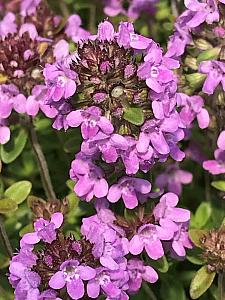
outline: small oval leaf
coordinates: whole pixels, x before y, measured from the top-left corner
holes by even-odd
[[[164,256],[157,260],[154,260],[147,258],[148,261],[151,266],[156,269],[160,272],[162,273],[166,273],[168,271],[169,267],[169,266],[166,256]]]
[[[20,155],[24,148],[26,144],[28,135],[25,129],[21,128],[13,131],[12,135],[9,142],[4,145],[1,145],[1,158],[4,163],[8,164],[12,162]]]
[[[138,107],[130,107],[126,109],[123,116],[124,119],[133,124],[139,126],[143,124],[144,122],[144,114],[142,109]]]
[[[5,214],[16,211],[18,207],[18,206],[15,200],[14,200],[7,198],[2,198],[4,199],[0,199],[0,212],[1,214]]]
[[[17,182],[12,185],[5,191],[4,195],[12,199],[18,204],[22,203],[28,196],[30,193],[32,186],[31,182],[27,181],[20,181],[18,182]]]
[[[213,181],[211,184],[213,187],[221,191],[225,192],[225,181]]]
[[[199,269],[192,280],[190,287],[190,295],[192,299],[196,299],[198,298],[206,292],[206,291],[211,285],[214,279],[216,274],[215,272],[209,273],[207,270],[206,266],[203,266],[203,267]]]
[[[189,236],[191,240],[194,244],[196,246],[200,248],[202,248],[202,245],[200,241],[200,238],[207,234],[207,231],[205,230],[196,229],[192,229],[190,230],[189,231]]]
[[[206,202],[202,202],[197,209],[195,215],[195,223],[197,228],[202,228],[206,224],[210,217],[212,212],[212,207],[211,209],[210,203]]]

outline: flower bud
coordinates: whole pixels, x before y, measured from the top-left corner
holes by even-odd
[[[214,48],[213,47],[210,43],[202,38],[201,38],[194,40],[194,42],[195,46],[200,50],[204,50],[202,51],[206,50]]]
[[[194,70],[198,70],[197,59],[188,55],[185,59],[185,65]]]
[[[192,73],[194,74],[190,74],[186,75],[186,78],[190,85],[190,87],[194,88],[195,89],[200,88],[203,83],[206,77],[206,75],[205,74],[197,73]]]

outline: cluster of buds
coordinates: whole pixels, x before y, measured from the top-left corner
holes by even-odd
[[[204,234],[200,239],[201,246],[203,250],[203,251],[202,255],[207,265],[207,268],[209,272],[217,272],[217,273],[225,271],[225,228],[221,227],[220,229],[213,229],[208,232],[208,234]]]

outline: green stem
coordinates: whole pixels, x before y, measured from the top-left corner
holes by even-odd
[[[146,282],[144,283],[143,284],[143,288],[148,296],[148,298],[146,299],[151,300],[157,300],[156,296],[155,295],[151,289]]]
[[[0,237],[3,244],[9,257],[11,258],[13,255],[13,251],[8,237],[7,233],[5,229],[5,225],[4,224],[3,219],[0,215]]]
[[[90,12],[89,17],[89,30],[92,34],[95,33],[96,27],[96,6],[93,2],[93,4],[90,4],[89,8]]]
[[[69,17],[70,13],[68,8],[66,4],[63,0],[60,0],[59,2],[59,6],[61,10],[63,16],[67,19]]]
[[[218,279],[218,300],[225,300],[225,276],[224,272],[220,273],[219,272]]]
[[[30,142],[37,159],[39,165],[40,173],[42,181],[46,196],[47,196],[48,200],[53,199],[51,200],[56,199],[56,197],[51,180],[47,163],[44,154],[40,145],[38,141],[38,138],[34,127],[32,118],[30,118],[29,123],[28,129]]]

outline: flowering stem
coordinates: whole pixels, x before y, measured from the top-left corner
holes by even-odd
[[[47,163],[44,154],[40,145],[38,141],[38,138],[34,127],[32,118],[30,118],[29,123],[28,132],[29,130],[29,136],[30,142],[37,159],[39,165],[42,182],[45,193],[48,199],[56,199],[56,197],[51,180]]]
[[[2,241],[5,248],[9,257],[11,258],[13,255],[13,251],[8,237],[7,233],[5,229],[4,223],[2,218],[0,215],[0,235],[1,241]]]
[[[225,287],[225,279],[224,272],[220,272],[222,273],[219,273],[218,278],[218,300],[225,300],[225,291],[224,293]]]

